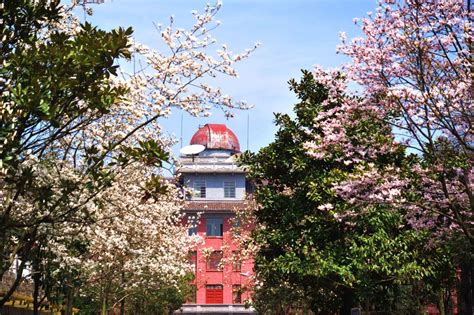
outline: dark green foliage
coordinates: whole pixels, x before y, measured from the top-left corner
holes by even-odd
[[[21,160],[24,151],[30,150],[41,155],[47,152],[49,147],[56,141],[67,135],[77,132],[105,113],[126,91],[120,87],[112,87],[107,80],[110,76],[116,74],[117,67],[116,60],[123,57],[129,58],[128,39],[132,32],[131,28],[114,30],[110,32],[100,30],[87,23],[73,36],[55,29],[51,25],[59,20],[59,2],[47,1],[3,1],[4,7],[2,13],[3,25],[1,35],[5,39],[1,48],[1,57],[4,64],[1,72],[3,81],[2,92],[9,91],[3,97],[4,102],[12,103],[17,122],[12,125],[11,116],[2,116],[0,123],[0,141],[16,133],[13,141],[9,141],[0,153],[3,164],[16,165],[15,160]],[[51,33],[46,40],[45,32]]]
[[[255,213],[258,228],[254,233],[254,241],[261,247],[255,258],[257,277],[264,285],[257,289],[254,298],[256,307],[264,314],[279,309],[283,315],[285,310],[309,309],[318,313],[340,312],[345,315],[350,308],[360,305],[393,312],[403,308],[415,311],[420,308],[420,302],[426,288],[420,285],[422,280],[437,276],[435,264],[447,264],[441,251],[427,254],[423,247],[428,238],[428,234],[412,230],[405,224],[402,212],[382,205],[370,207],[358,215],[343,217],[350,211],[359,211],[336,195],[332,189],[334,184],[342,181],[356,170],[335,157],[322,160],[313,158],[307,154],[304,143],[312,139],[307,131],[322,133],[313,128],[313,120],[322,109],[320,105],[327,97],[327,89],[315,82],[311,73],[304,71],[300,82],[290,81],[291,88],[301,101],[293,107],[297,118],[291,119],[289,115],[276,114],[275,122],[279,128],[274,141],[256,154],[246,152],[242,158],[242,163],[249,166],[249,176],[257,185],[256,198],[259,205]],[[390,130],[382,122],[370,119],[370,115],[362,116],[354,128],[346,131],[355,142],[368,136],[378,140],[381,145],[391,137]],[[404,152],[401,148],[392,153],[380,154],[369,161],[380,167],[391,165],[402,167],[408,163],[404,158]],[[317,207],[330,203],[334,209],[321,210]]]
[[[161,144],[151,138],[150,140],[144,141],[139,141],[138,146],[136,147],[132,147],[122,146],[122,150],[126,159],[120,161],[126,164],[130,160],[141,161],[146,165],[150,165],[158,167],[162,166],[163,161],[169,161],[169,153],[164,150]]]
[[[114,307],[114,311],[118,313],[123,306],[123,314],[159,314],[167,315],[180,308],[183,303],[190,297],[195,294],[194,288],[188,284],[193,280],[194,275],[190,273],[178,279],[176,286],[166,286],[151,288],[138,288],[131,294],[124,296],[124,303],[117,303]],[[81,314],[98,314],[97,310],[101,309],[101,301],[96,300],[87,295],[87,289],[84,294],[75,299],[75,305],[81,310]],[[117,291],[120,291],[120,286],[118,286]]]

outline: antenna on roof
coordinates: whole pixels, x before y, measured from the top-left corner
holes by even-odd
[[[247,152],[249,149],[249,113],[247,116]]]
[[[180,148],[184,147],[183,146],[183,113],[181,113],[181,119],[180,134]]]

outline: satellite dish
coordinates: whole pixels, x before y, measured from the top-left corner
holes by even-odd
[[[189,145],[184,147],[180,149],[180,153],[183,155],[196,155],[205,150],[205,146],[198,144],[194,144],[196,145]]]

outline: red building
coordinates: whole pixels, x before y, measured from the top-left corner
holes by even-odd
[[[238,229],[239,222],[235,217],[235,211],[246,207],[247,184],[244,170],[236,165],[235,158],[236,154],[240,153],[240,147],[238,139],[232,131],[222,124],[206,124],[197,131],[191,139],[190,146],[184,149],[180,158],[180,165],[177,172],[180,177],[180,181],[192,191],[187,200],[184,211],[188,222],[195,222],[189,230],[189,235],[198,235],[203,238],[204,243],[196,247],[190,255],[190,263],[194,264],[195,274],[194,285],[196,289],[195,297],[183,306],[177,313],[196,314],[218,313],[223,314],[244,314],[255,313],[253,309],[245,309],[244,303],[250,296],[249,290],[253,273],[253,259],[243,260],[231,234]]]

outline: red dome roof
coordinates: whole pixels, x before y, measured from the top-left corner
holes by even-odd
[[[227,128],[225,124],[206,124],[197,131],[193,136],[190,142],[191,145],[199,144],[204,146],[208,149],[220,149],[231,150],[236,152],[240,152],[240,146],[237,138],[231,130]]]

